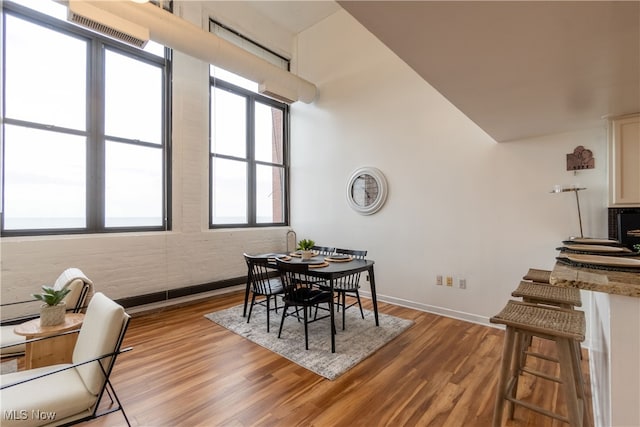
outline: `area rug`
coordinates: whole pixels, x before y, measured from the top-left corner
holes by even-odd
[[[293,317],[286,317],[281,337],[277,337],[283,308],[270,314],[270,333],[266,329],[266,312],[263,306],[254,306],[250,323],[242,315],[243,305],[238,306],[204,315],[210,320],[257,344],[262,346],[288,359],[297,364],[330,380],[334,380],[396,337],[413,324],[413,321],[379,313],[380,326],[376,328],[373,311],[365,310],[365,319],[361,318],[358,308],[354,307],[346,311],[346,329],[342,331],[342,313],[337,313],[335,319],[337,333],[335,338],[336,344],[336,352],[332,354],[329,327],[329,319],[323,319],[309,324],[309,350],[305,350],[303,322],[299,322]]]

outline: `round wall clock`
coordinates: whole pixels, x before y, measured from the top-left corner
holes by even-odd
[[[346,193],[348,204],[357,212],[363,215],[369,215],[375,213],[382,207],[386,200],[387,192],[387,183],[385,178],[381,171],[376,168],[370,167],[361,167],[354,171],[350,177],[347,184]]]

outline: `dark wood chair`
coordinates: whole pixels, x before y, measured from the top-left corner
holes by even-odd
[[[333,297],[330,292],[313,287],[309,284],[313,282],[308,275],[308,264],[298,263],[290,263],[276,258],[277,265],[280,272],[282,283],[284,287],[284,307],[278,335],[280,339],[284,323],[285,318],[292,316],[304,322],[305,344],[305,349],[309,350],[308,339],[308,324],[329,317],[330,319],[330,333],[335,335],[334,313],[331,307]],[[324,303],[328,305],[328,314],[321,317],[314,316],[311,320],[310,310]],[[290,308],[294,308],[293,312],[289,313]]]
[[[260,257],[243,254],[248,268],[248,279],[252,293],[252,297],[247,318],[249,324],[253,307],[256,304],[262,305],[266,307],[267,321],[267,333],[270,329],[270,310],[271,312],[270,302],[273,296],[274,304],[274,309],[277,313],[278,306],[276,296],[284,294],[284,291],[281,280],[276,271],[269,265],[269,257]],[[264,297],[257,301],[257,297]]]
[[[346,309],[358,304],[362,318],[364,319],[364,315],[359,294],[360,282],[360,272],[352,275],[346,276],[339,279],[334,282],[334,291],[336,294],[336,304],[338,312],[342,307],[342,329],[345,330],[345,315]],[[367,252],[366,250],[354,250],[337,248],[335,251],[336,254],[345,255],[349,255],[355,259],[365,259]],[[329,289],[328,284],[323,284],[319,287],[324,290]],[[347,304],[347,297],[354,299],[351,303]]]
[[[318,255],[323,255],[327,256],[331,255],[335,252],[335,248],[334,247],[320,246],[314,246],[313,245],[312,250],[316,251],[320,254]]]

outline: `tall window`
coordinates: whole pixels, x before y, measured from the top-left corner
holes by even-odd
[[[286,195],[287,170],[288,106],[248,90],[211,77],[211,113],[210,174],[211,184],[210,227],[285,225],[288,221]]]
[[[160,230],[169,228],[167,182],[168,170],[169,66],[168,54],[163,47],[150,42],[144,52],[75,26],[57,17],[58,10],[42,13],[5,1],[2,12],[4,65],[3,84],[2,227],[3,235],[82,233],[137,230]]]

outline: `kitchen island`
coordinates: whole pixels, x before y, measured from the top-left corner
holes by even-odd
[[[591,343],[590,365],[595,426],[617,427],[640,426],[640,268],[636,273],[632,268],[625,271],[610,271],[597,268],[588,268],[569,265],[558,260],[551,274],[550,283],[557,286],[574,287],[584,290],[593,291],[591,312],[592,317],[588,332]]]

